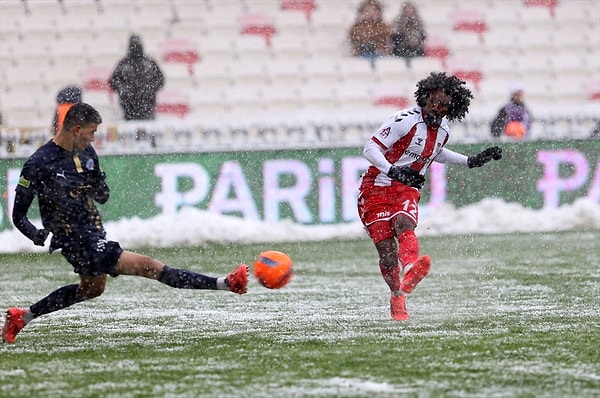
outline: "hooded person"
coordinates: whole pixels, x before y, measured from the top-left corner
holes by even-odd
[[[57,94],[56,101],[57,105],[54,116],[52,126],[52,131],[55,136],[62,128],[64,118],[67,112],[71,107],[75,103],[82,102],[82,89],[77,86],[72,85],[62,88]]]
[[[140,36],[134,34],[130,36],[127,55],[119,61],[110,78],[109,83],[112,90],[117,93],[120,105],[123,111],[124,120],[151,120],[155,118],[155,113],[157,93],[164,85],[164,76],[156,61],[144,54],[143,44]]]

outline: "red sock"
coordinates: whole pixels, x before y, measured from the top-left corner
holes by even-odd
[[[409,230],[404,232],[398,236],[399,248],[398,255],[403,268],[409,263],[413,263],[417,260],[419,252],[419,245],[418,240],[413,230]]]
[[[392,292],[400,290],[400,269],[399,265],[397,265],[391,269],[386,267],[384,267],[380,264],[379,266],[381,274],[382,274],[383,278],[389,287]]]

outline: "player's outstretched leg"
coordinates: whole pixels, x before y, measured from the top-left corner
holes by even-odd
[[[5,317],[5,322],[2,328],[1,334],[2,336],[2,341],[6,343],[15,343],[16,335],[24,328],[25,324],[23,317],[27,309],[12,307],[7,310]]]
[[[226,278],[225,280],[231,291],[238,294],[242,294],[246,293],[247,289],[248,279],[248,266],[244,264],[239,265],[241,266],[235,268]]]
[[[397,296],[392,292],[390,300],[390,314],[392,319],[400,321],[407,320],[409,319],[409,315],[406,309],[405,299],[406,297],[403,293]]]
[[[412,266],[410,264],[405,267],[404,271],[404,275],[403,279],[401,283],[401,290],[406,294],[411,293],[416,286],[428,273],[430,269],[431,265],[431,258],[427,255],[423,255],[416,260]]]

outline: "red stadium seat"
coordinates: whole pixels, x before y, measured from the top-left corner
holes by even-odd
[[[250,13],[242,15],[240,22],[241,24],[241,34],[246,35],[257,35],[262,36],[265,38],[267,46],[271,47],[271,38],[276,33],[276,29],[270,17],[264,14]]]
[[[538,6],[547,7],[549,10],[551,16],[554,17],[555,15],[555,11],[558,1],[559,0],[523,0],[523,4],[526,6]]]
[[[110,91],[109,81],[112,71],[110,67],[98,66],[91,66],[83,69],[82,74],[84,84],[83,85],[85,90],[94,91]]]
[[[190,77],[193,77],[194,73],[194,64],[200,60],[200,57],[190,40],[174,38],[175,39],[169,39],[163,42],[161,46],[162,58],[165,63],[180,63],[186,65]]]
[[[588,100],[593,101],[600,101],[600,80],[596,80],[594,81],[590,81],[587,85],[588,88],[587,95]]]
[[[87,91],[106,92],[111,103],[113,99],[113,92],[110,87],[109,82],[112,72],[112,68],[105,66],[88,66],[83,69],[81,73],[83,81],[83,89]]]
[[[444,68],[446,68],[446,60],[450,55],[450,51],[448,47],[442,38],[434,36],[431,36],[426,39],[424,46],[425,55],[428,57],[440,59]]]
[[[468,32],[472,32],[478,34],[480,42],[483,43],[484,42],[484,38],[483,34],[488,28],[483,16],[480,12],[473,10],[457,10],[452,14],[453,22],[453,30],[459,32],[459,31]]]
[[[190,109],[188,101],[185,95],[179,91],[169,90],[160,90],[157,95],[157,99],[156,112],[160,114],[175,115],[180,118],[184,118],[189,113]]]
[[[295,10],[304,12],[308,23],[311,23],[312,13],[316,8],[315,0],[281,0],[281,10]]]
[[[448,62],[448,69],[450,74],[454,75],[458,78],[472,83],[477,91],[479,91],[479,84],[484,77],[480,67],[476,63],[469,60],[461,59],[450,59]]]
[[[391,107],[397,109],[402,109],[406,108],[409,104],[409,98],[403,93],[406,92],[405,88],[394,84],[380,84],[373,89],[373,104],[376,106],[386,106]]]

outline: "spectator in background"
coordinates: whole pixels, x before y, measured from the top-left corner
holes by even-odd
[[[58,92],[56,99],[57,104],[56,109],[54,116],[52,126],[52,130],[54,136],[62,129],[64,118],[67,112],[74,103],[82,102],[82,89],[77,86],[66,86]]]
[[[392,55],[399,57],[405,58],[408,66],[410,66],[410,60],[414,57],[420,57],[425,55],[424,48],[424,44],[426,37],[425,27],[423,21],[419,15],[415,5],[411,2],[404,2],[401,8],[401,12],[395,20],[391,29],[391,35]]]
[[[349,32],[349,38],[352,48],[352,55],[367,58],[374,64],[375,59],[379,57],[389,55],[390,30],[388,25],[383,19],[382,13],[383,9],[382,5],[376,0],[365,0],[359,6],[356,19]]]
[[[513,82],[510,86],[510,99],[509,103],[502,107],[491,123],[491,134],[495,137],[500,137],[504,135],[510,137],[517,139],[521,139],[528,135],[530,130],[532,118],[531,114],[524,102],[524,88],[522,82]]]
[[[158,64],[151,58],[145,55],[143,49],[143,44],[140,36],[134,34],[130,37],[127,56],[118,63],[109,81],[111,89],[117,93],[124,116],[124,120],[151,120],[155,118],[155,113],[157,93],[164,85],[164,76]]]

